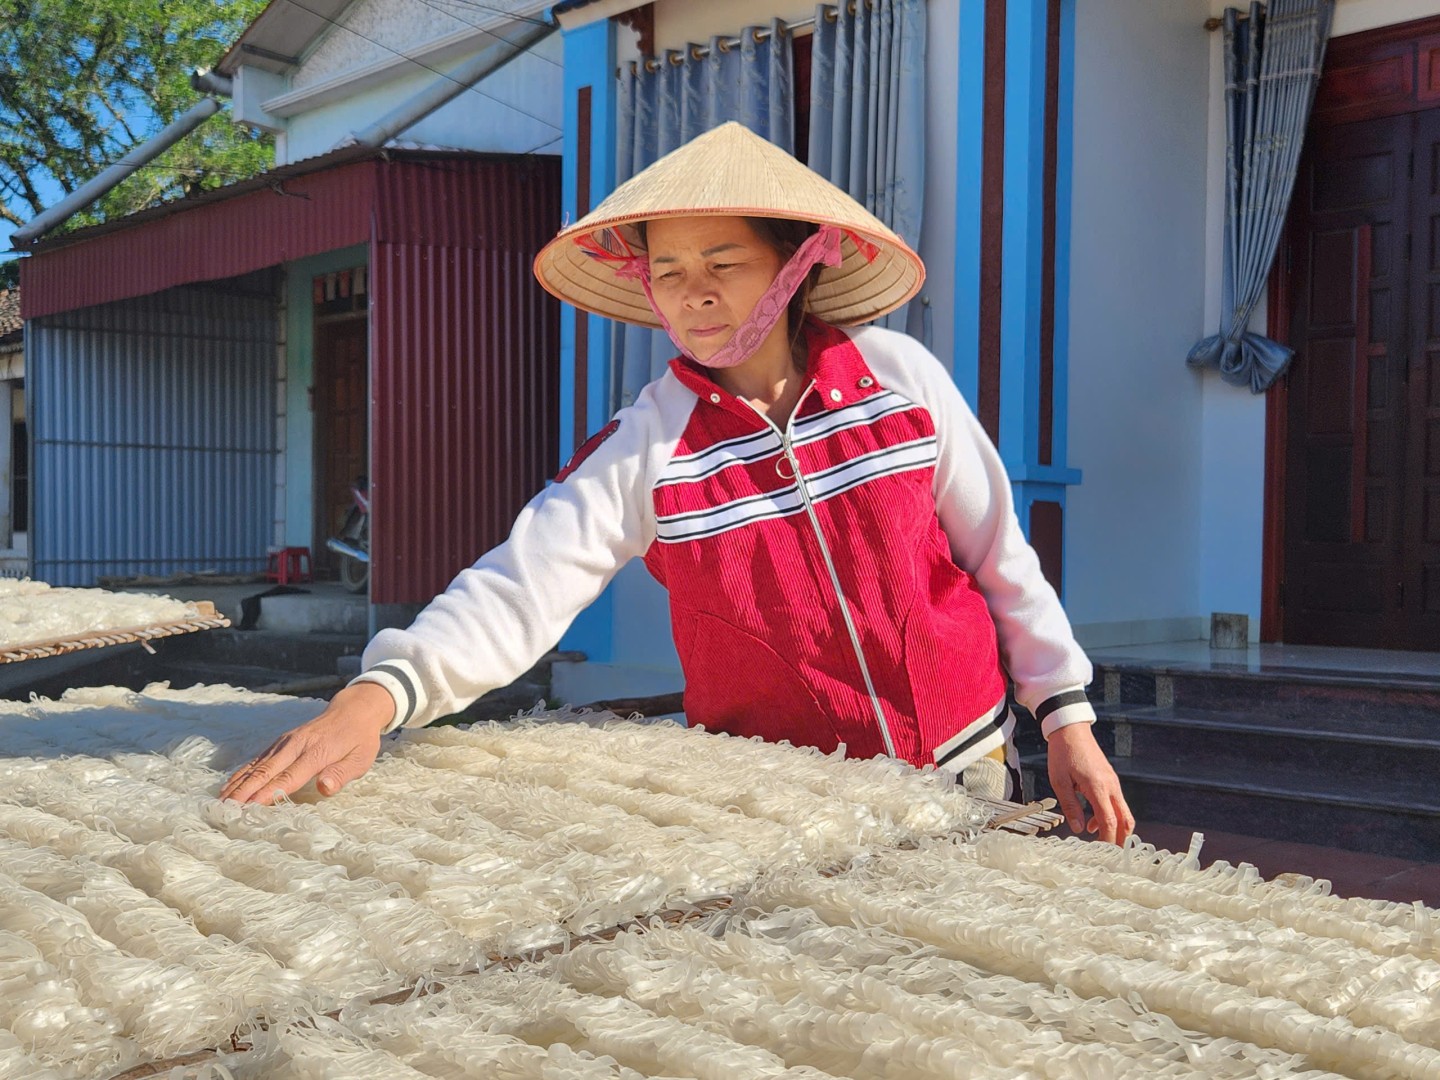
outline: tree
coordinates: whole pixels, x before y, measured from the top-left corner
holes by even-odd
[[[117,160],[200,99],[188,82],[193,67],[212,65],[264,6],[266,0],[0,0],[0,219],[19,226]],[[273,141],[217,116],[117,187],[96,206],[71,220],[84,224],[126,214],[153,204],[258,174],[273,161]]]

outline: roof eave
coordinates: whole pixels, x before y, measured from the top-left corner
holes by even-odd
[[[313,43],[335,22],[353,0],[308,0],[303,6],[290,0],[270,0],[270,2],[216,64],[215,71],[232,78],[236,69],[244,64],[279,74],[288,74]]]
[[[569,30],[627,12],[644,5],[645,0],[563,0],[551,7],[551,14],[564,30]]]

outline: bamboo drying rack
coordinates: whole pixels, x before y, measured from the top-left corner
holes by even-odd
[[[148,626],[93,631],[58,640],[0,647],[0,665],[58,656],[89,649],[136,643],[153,652],[148,642],[153,640],[231,626],[230,620],[219,614],[211,601],[194,602],[197,613],[182,620]]]

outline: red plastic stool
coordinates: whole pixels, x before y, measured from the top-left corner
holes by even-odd
[[[312,582],[313,578],[310,549],[306,547],[286,547],[269,552],[269,564],[265,579],[287,586],[293,582]]]

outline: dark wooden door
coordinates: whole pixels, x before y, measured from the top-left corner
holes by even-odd
[[[315,415],[315,476],[316,538],[312,551],[317,569],[335,571],[335,556],[325,549],[325,539],[338,533],[352,503],[351,487],[356,478],[368,472],[368,347],[367,322],[363,315],[321,323],[316,327],[313,396]]]
[[[1410,290],[1414,329],[1411,347],[1405,359],[1406,434],[1404,440],[1404,511],[1400,587],[1405,646],[1419,649],[1440,650],[1440,108],[1416,114],[1415,180],[1412,186],[1412,230],[1414,251]]]
[[[1290,341],[1297,354],[1289,376],[1284,609],[1287,642],[1344,645],[1399,645],[1399,597],[1396,585],[1401,553],[1403,488],[1403,365],[1408,301],[1406,237],[1409,233],[1412,117],[1402,116],[1329,128],[1313,133],[1295,193],[1290,252],[1294,302]]]
[[[1440,114],[1429,111],[1322,128],[1312,132],[1293,203],[1289,252],[1293,312],[1290,333],[1297,354],[1287,392],[1287,474],[1285,516],[1284,639],[1296,643],[1423,649],[1440,649],[1440,581],[1435,572],[1440,555],[1440,424],[1426,418],[1440,411],[1440,309]]]

